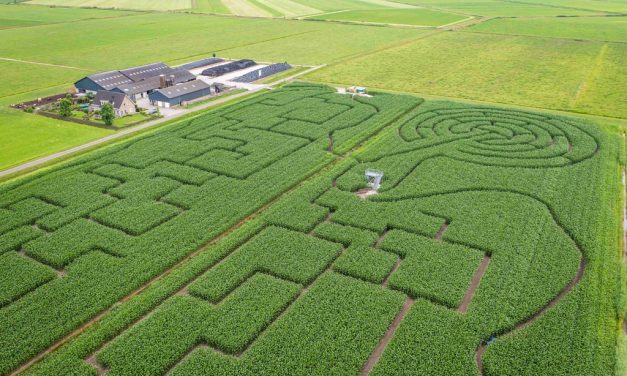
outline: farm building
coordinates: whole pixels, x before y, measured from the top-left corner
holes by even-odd
[[[116,87],[111,91],[116,91],[127,95],[134,101],[140,98],[147,98],[149,94],[155,90],[163,88],[177,84],[194,80],[196,77],[187,70],[180,69],[171,71],[171,73],[167,75],[163,74],[158,76],[153,76],[140,81],[122,85]]]
[[[109,103],[113,106],[114,113],[116,117],[122,117],[136,112],[136,108],[135,105],[127,95],[122,93],[111,91],[99,91],[96,95],[90,107],[91,110],[94,111],[100,110],[104,104]]]
[[[220,58],[216,58],[215,57],[211,58],[208,58],[188,63],[182,65],[177,67],[177,69],[183,69],[190,70],[202,67],[219,63],[223,62],[224,60]]]
[[[105,90],[110,90],[122,85],[133,83],[131,79],[123,74],[119,71],[110,71],[87,76],[73,84],[79,93],[91,92],[94,93]]]
[[[245,60],[240,60],[233,62],[209,68],[202,71],[202,75],[210,77],[216,77],[239,70],[254,66],[256,62],[252,60],[244,59]]]
[[[183,102],[191,101],[211,94],[211,86],[203,81],[199,80],[195,80],[189,82],[177,84],[173,86],[157,90],[149,94],[149,97],[151,104],[167,108],[174,106],[179,105]]]
[[[111,71],[87,76],[75,83],[74,86],[79,93],[104,91],[116,91],[125,93],[133,99],[137,96],[141,97],[146,95],[151,91],[160,87],[159,75],[165,75],[167,80],[174,74],[174,83],[190,81],[196,78],[189,71],[182,69],[174,69],[163,63],[154,63],[146,65],[117,71]]]

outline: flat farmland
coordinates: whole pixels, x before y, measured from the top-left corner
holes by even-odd
[[[0,57],[15,58],[26,60],[80,67],[97,70],[113,69],[158,61],[171,62],[185,62],[214,53],[229,57],[229,51],[237,48],[246,50],[248,58],[263,58],[267,52],[259,45],[274,42],[274,53],[283,57],[279,60],[297,64],[315,64],[319,62],[331,62],[350,55],[364,52],[417,37],[422,33],[418,30],[396,29],[293,21],[233,18],[203,15],[163,14],[159,13],[90,21],[81,24],[82,33],[73,33],[75,26],[71,24],[46,25],[44,29],[26,28],[3,34],[3,43],[0,47]],[[283,40],[304,44],[310,43],[311,38],[315,38],[319,47],[322,40],[336,46],[330,53],[324,48],[313,48],[309,45],[310,53],[304,57],[292,50],[292,43],[281,45]],[[229,30],[229,39],[217,32],[206,32],[212,28],[216,30]],[[38,38],[43,31],[49,38]],[[26,44],[33,47],[28,49],[21,48]],[[50,43],[50,40],[65,42]],[[328,36],[335,36],[331,41]]]
[[[150,10],[156,10],[161,11],[187,9],[191,8],[191,0],[162,0],[158,1],[146,0],[29,0],[27,4],[64,6],[71,7],[88,7],[111,8],[127,9]]]
[[[311,19],[359,22],[367,22],[389,24],[401,24],[421,26],[439,26],[463,20],[467,17],[454,14],[430,10],[422,8],[417,9],[401,9],[359,10],[345,11],[309,17]]]
[[[627,114],[624,96],[620,95],[620,87],[627,86],[627,76],[619,63],[627,48],[625,44],[540,38],[519,36],[460,33],[440,33],[440,34],[340,63],[312,73],[308,78],[324,82],[343,84],[359,84],[372,87],[416,93],[473,99],[587,113],[597,115],[625,118]],[[603,103],[602,109],[591,104]]]
[[[435,0],[403,0],[404,3],[420,6],[430,7],[437,9],[452,11],[470,15],[497,17],[520,16],[526,17],[539,16],[564,16],[606,14],[603,10],[603,6],[597,4],[604,4],[609,2],[591,1],[586,4],[596,3],[598,8],[593,7],[581,9],[576,7],[555,5],[550,2],[542,1],[515,1],[493,0],[449,0],[445,1]],[[612,8],[621,5],[617,2],[612,4]]]
[[[25,374],[199,375],[354,374],[430,374],[447,375],[566,374],[606,375],[613,373],[618,259],[612,256],[619,243],[619,175],[617,171],[622,139],[584,121],[541,113],[420,99],[416,97],[376,93],[370,98],[342,96],[322,85],[292,84],[271,92],[200,116],[83,157],[46,172],[0,186],[1,233],[3,275],[0,302],[0,371],[7,374],[78,328],[83,327],[30,369]],[[363,199],[356,194],[366,186],[362,175],[368,167],[386,172],[379,194]]]
[[[472,26],[468,31],[481,32],[486,32],[515,35],[525,35],[543,37],[551,37],[560,38],[594,40],[627,43],[627,17],[622,17],[613,16],[609,17],[575,17],[553,18],[522,18],[494,19]]]

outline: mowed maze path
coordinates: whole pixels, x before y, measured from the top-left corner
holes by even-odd
[[[412,363],[426,356],[441,361],[442,367],[464,365],[468,372],[478,372],[474,356],[450,359],[445,347],[460,343],[471,354],[493,335],[499,337],[533,323],[567,294],[583,275],[582,262],[594,248],[569,229],[571,225],[596,227],[596,223],[567,214],[593,209],[596,198],[584,208],[565,205],[551,193],[555,188],[545,183],[554,176],[579,182],[577,192],[567,192],[573,199],[596,189],[591,172],[603,180],[608,171],[593,168],[616,152],[600,130],[573,120],[525,112],[424,101],[413,97],[379,94],[370,99],[341,96],[322,86],[295,84],[280,89],[78,160],[66,167],[2,188],[0,199],[8,221],[1,235],[4,256],[34,277],[13,290],[0,314],[3,373],[14,369],[88,321],[91,325],[30,370],[46,374],[90,366],[113,374],[276,373],[289,367],[317,375],[332,365],[342,374],[393,373],[421,366]],[[362,174],[365,167],[383,169],[386,179],[380,194],[363,199],[353,193],[363,187]],[[425,348],[424,339],[438,321],[458,330]],[[143,291],[110,312],[105,309],[137,288]],[[207,247],[197,248],[235,225],[235,229]],[[104,309],[98,324],[89,320]],[[11,340],[15,335],[33,342]]]

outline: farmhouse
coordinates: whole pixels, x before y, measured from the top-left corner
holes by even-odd
[[[91,110],[94,111],[100,110],[104,104],[109,103],[113,106],[114,113],[116,117],[122,117],[136,112],[135,104],[131,101],[127,95],[122,93],[111,91],[99,91],[96,95],[90,107]]]
[[[157,90],[149,94],[149,97],[151,104],[167,108],[174,106],[179,105],[183,102],[191,101],[211,94],[211,86],[203,81],[199,80],[195,80],[189,82],[177,84],[173,86]]]

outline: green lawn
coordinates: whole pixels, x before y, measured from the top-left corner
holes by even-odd
[[[561,38],[595,40],[621,42],[627,42],[627,17],[580,17],[558,18],[521,18],[493,19],[473,26],[468,30],[472,31],[519,35],[524,35]]]
[[[29,114],[16,110],[0,108],[0,170],[8,168],[21,163],[100,138],[113,133],[113,131],[44,117],[39,115]]]
[[[618,43],[582,42],[558,39],[466,33],[442,33],[435,36],[335,65],[314,72],[306,77],[328,83],[356,84],[391,90],[480,100],[571,111],[623,118],[627,117],[627,106],[622,92],[627,85],[627,77],[620,62],[624,58],[627,45]]]
[[[365,22],[392,24],[402,24],[424,26],[438,26],[458,21],[466,17],[453,14],[425,9],[386,9],[384,10],[356,10],[333,13],[311,17],[309,18],[316,19],[342,21]]]

